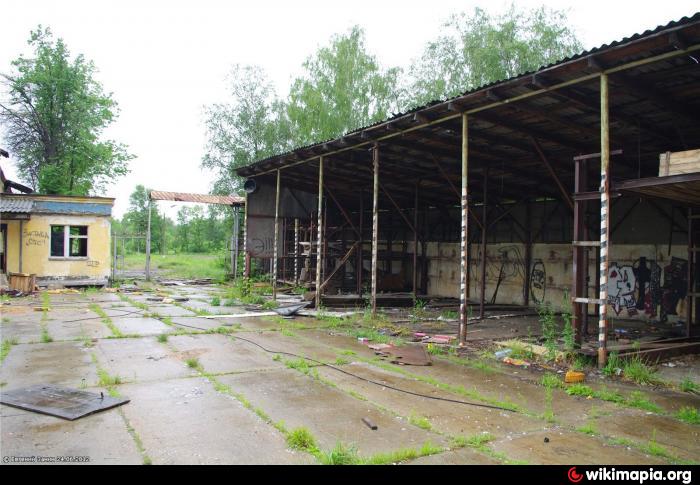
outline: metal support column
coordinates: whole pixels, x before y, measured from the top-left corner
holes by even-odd
[[[585,275],[586,253],[587,249],[580,244],[579,242],[584,240],[585,218],[585,202],[577,199],[574,202],[573,243],[573,280],[572,288],[573,324],[575,335],[575,342],[580,345],[584,334],[583,323],[584,315],[588,310],[587,303],[577,302],[575,298],[587,298]],[[575,160],[575,185],[574,189],[576,194],[581,193],[586,191],[585,175],[585,165],[583,160]]]
[[[372,315],[376,316],[377,303],[376,299],[377,295],[377,270],[378,248],[378,202],[379,180],[379,146],[375,142],[373,152],[373,211],[372,234],[371,279],[371,297]]]
[[[609,255],[610,246],[609,211],[610,189],[610,155],[609,132],[609,106],[608,75],[603,73],[600,78],[601,152],[601,181],[600,188],[601,198],[600,265],[599,271],[600,275],[600,291],[599,295],[600,305],[599,330],[598,365],[601,368],[605,366],[607,358],[607,332],[608,328],[607,313]]]
[[[418,200],[420,182],[417,182],[415,187],[414,208],[414,213],[413,224],[414,228],[413,253],[413,271],[412,278],[413,294],[414,304],[417,300],[417,262],[418,240],[418,206],[419,198]]]
[[[152,201],[150,198],[150,194],[149,192],[148,213],[147,223],[146,246],[146,266],[145,270],[146,274],[146,280],[150,282],[151,258],[151,221],[152,205]]]
[[[462,137],[461,196],[461,243],[460,266],[460,315],[459,338],[459,345],[464,346],[466,339],[468,318],[467,309],[467,297],[468,299],[467,280],[468,250],[468,114],[462,113]]]
[[[294,248],[293,252],[294,256],[294,276],[293,280],[296,286],[299,284],[299,273],[298,269],[299,261],[299,219],[295,217],[294,222]]]
[[[317,238],[317,243],[316,252],[317,256],[316,265],[316,288],[315,302],[317,311],[321,306],[321,295],[322,291],[321,286],[322,257],[323,237],[323,184],[323,172],[324,158],[320,156],[319,161],[318,188]]]
[[[480,283],[480,305],[479,318],[483,320],[485,316],[486,269],[487,255],[487,208],[488,186],[488,168],[484,172],[483,191],[483,201],[482,230],[481,228],[482,236],[482,251]]]
[[[276,301],[277,290],[279,247],[279,212],[280,190],[280,185],[281,173],[278,168],[276,176],[276,186],[275,209],[274,229],[273,248],[272,280],[272,295],[273,301]]]
[[[243,245],[245,262],[244,271],[244,277],[249,279],[251,266],[250,256],[247,245],[248,223],[248,195],[246,192],[245,199],[244,215],[243,234]]]
[[[239,244],[240,226],[240,209],[237,205],[234,208],[234,218],[233,251],[233,261],[232,265],[233,279],[237,279],[238,275]]]

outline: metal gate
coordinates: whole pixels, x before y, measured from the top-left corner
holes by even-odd
[[[146,240],[147,238],[145,234],[120,234],[112,233],[112,280],[125,279],[146,279]],[[143,263],[140,262],[140,255],[143,255]]]

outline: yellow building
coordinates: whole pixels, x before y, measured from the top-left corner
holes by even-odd
[[[36,274],[38,285],[61,285],[66,286],[105,285],[110,275],[110,220],[114,198],[64,196],[29,194],[0,194],[0,272]]]

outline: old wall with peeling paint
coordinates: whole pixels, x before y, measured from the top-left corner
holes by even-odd
[[[22,248],[22,272],[35,274],[40,278],[59,278],[105,280],[110,276],[110,218],[103,216],[32,214],[30,220],[24,220],[21,239],[20,235],[20,221],[2,221],[8,225],[7,246],[8,272],[20,272],[20,239]],[[51,225],[75,225],[88,226],[88,241],[87,258],[59,258],[50,256]]]
[[[664,318],[683,314],[687,284],[687,247],[683,245],[672,245],[670,253],[667,245],[645,245],[617,244],[612,247],[609,274],[609,303],[611,314],[627,318]],[[533,244],[532,251],[530,294],[530,304],[548,303],[560,310],[572,286],[572,246],[564,244]],[[525,245],[515,243],[491,243],[487,245],[486,262],[486,301],[505,304],[524,304],[525,261]],[[429,243],[428,294],[434,296],[457,297],[459,292],[459,243]],[[478,301],[480,289],[482,250],[480,244],[471,244],[470,299]],[[597,298],[595,287],[597,261],[591,256],[589,268],[590,281],[589,295]]]

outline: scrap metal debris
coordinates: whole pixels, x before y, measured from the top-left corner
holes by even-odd
[[[272,310],[276,313],[282,316],[286,317],[295,315],[299,311],[304,308],[308,306],[311,302],[306,302],[298,304],[283,307],[279,307]]]
[[[364,424],[372,430],[377,430],[378,428],[378,426],[372,421],[368,418],[367,417],[363,417],[362,420]]]
[[[427,366],[432,365],[432,361],[429,355],[423,346],[415,345],[406,345],[397,347],[393,346],[380,350],[374,352],[382,358],[388,358],[391,363],[402,365]]]
[[[131,400],[124,398],[117,398],[86,392],[80,390],[41,384],[24,388],[6,391],[0,395],[0,403],[21,409],[57,417],[72,421],[88,415],[116,407],[127,403]]]

